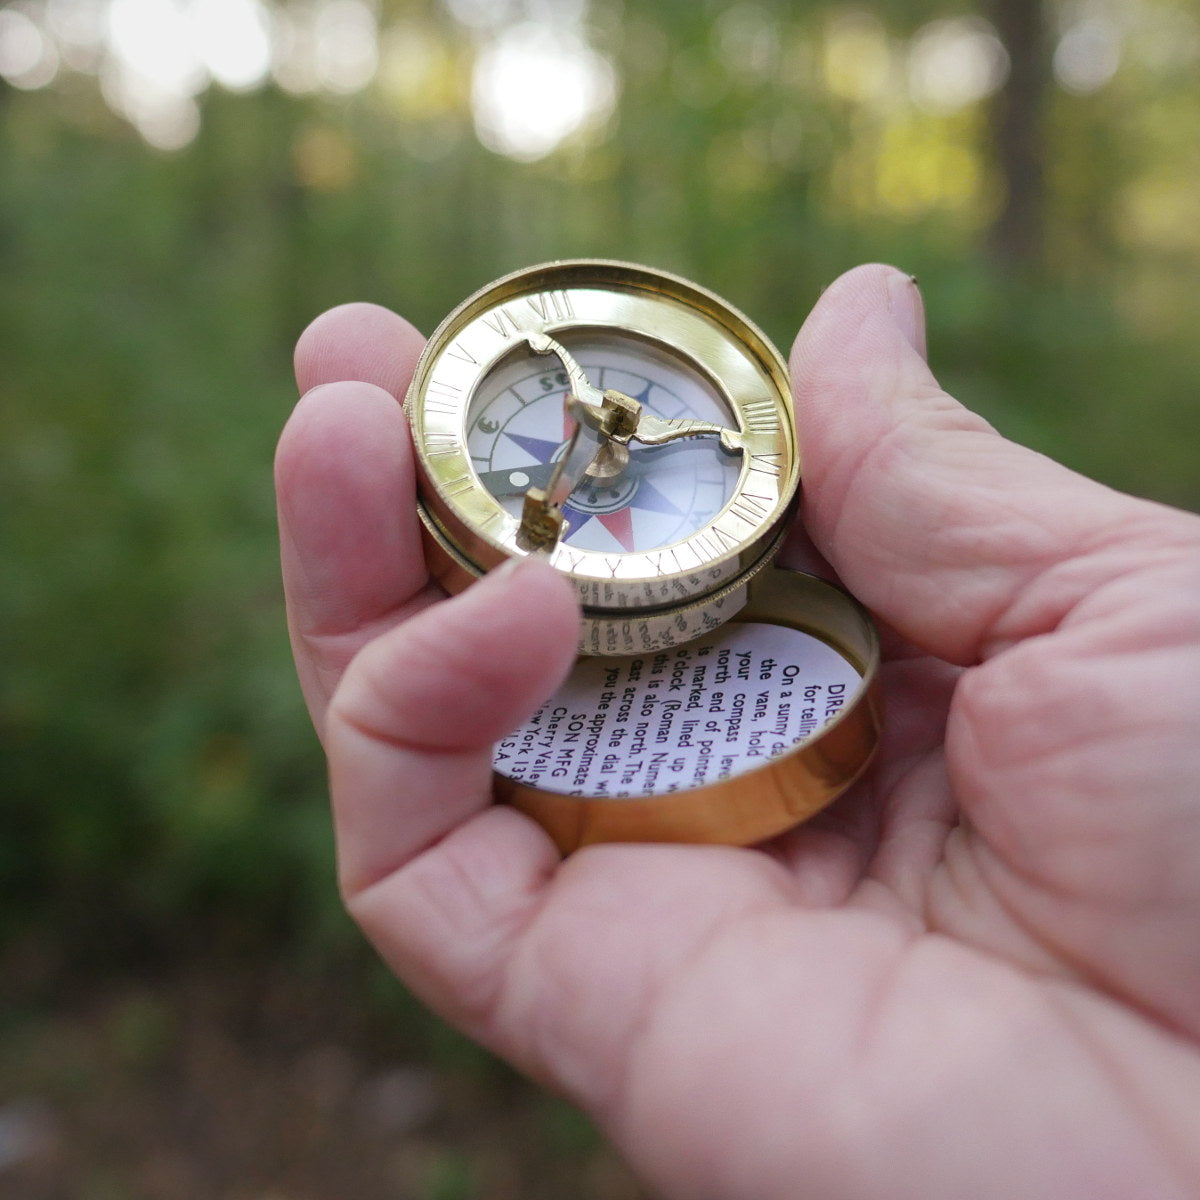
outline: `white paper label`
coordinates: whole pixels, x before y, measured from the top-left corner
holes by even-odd
[[[861,687],[861,675],[837,651],[811,635],[777,625],[733,622],[701,640],[660,652],[636,657],[582,660],[561,689],[524,724],[496,745],[493,761],[496,771],[523,784],[581,797],[619,799],[662,794],[700,786],[749,771],[803,742],[839,715]]]

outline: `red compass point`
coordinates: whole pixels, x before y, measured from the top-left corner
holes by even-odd
[[[613,536],[625,550],[632,552],[635,548],[632,523],[632,510],[628,506],[611,513],[597,515],[597,519]]]

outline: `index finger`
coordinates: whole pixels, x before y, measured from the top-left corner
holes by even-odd
[[[319,734],[323,726],[325,709],[346,665],[364,644],[430,600],[414,502],[415,489],[409,435],[400,402],[423,344],[420,333],[400,317],[375,305],[355,304],[332,310],[313,322],[300,338],[296,354],[296,376],[304,393],[281,436],[275,463],[283,573],[290,633],[305,697]]]

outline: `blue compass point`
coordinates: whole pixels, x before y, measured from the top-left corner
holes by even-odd
[[[568,524],[571,532],[577,531],[585,522],[589,520],[592,514],[582,512],[568,502],[561,505],[561,511],[564,518]]]
[[[682,510],[649,482],[643,478],[631,503],[633,507],[644,510],[680,516],[684,515]]]
[[[506,431],[503,436],[509,439],[525,452],[535,458],[537,462],[542,463],[550,462],[562,443]]]

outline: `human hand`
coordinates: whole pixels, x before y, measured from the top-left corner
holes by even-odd
[[[309,327],[296,353],[302,399],[280,442],[277,473],[290,625],[305,694],[329,758],[342,889],[351,912],[397,973],[440,1014],[590,1112],[657,1194],[693,1198],[1169,1200],[1200,1194],[1200,519],[1106,490],[1006,440],[941,392],[923,362],[923,314],[915,285],[887,267],[861,267],[833,284],[805,324],[791,356],[805,474],[804,520],[819,551],[885,626],[885,733],[872,777],[808,824],[758,849],[634,844],[587,847],[562,863],[546,835],[520,813],[490,803],[490,745],[555,689],[573,659],[577,616],[569,586],[538,561],[498,571],[450,601],[429,584],[419,550],[409,440],[399,404],[421,341],[400,318],[365,305],[334,310]]]

